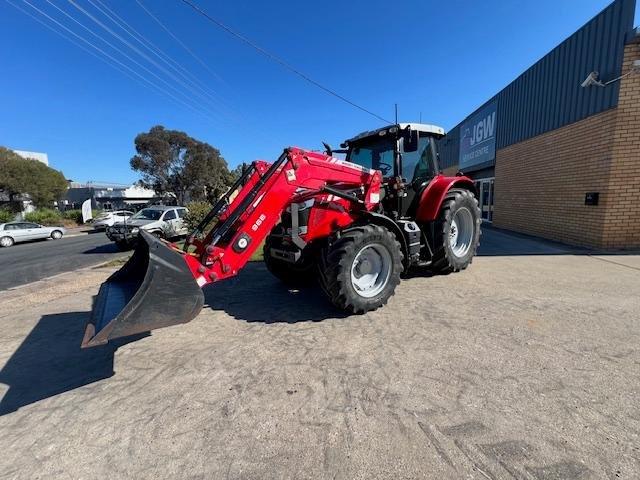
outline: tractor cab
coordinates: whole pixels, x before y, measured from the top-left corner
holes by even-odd
[[[439,167],[436,140],[444,136],[444,129],[435,125],[416,123],[401,123],[370,131],[364,132],[344,142],[341,147],[345,149],[346,160],[364,167],[381,171],[385,180],[385,196],[383,200],[384,211],[397,212],[397,216],[403,217],[415,215],[416,201],[429,182],[439,174]]]

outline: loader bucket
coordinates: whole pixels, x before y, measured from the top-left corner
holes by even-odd
[[[204,301],[204,295],[195,280],[182,254],[169,248],[161,241],[146,232],[141,231],[135,252],[126,264],[111,276],[101,285],[81,346],[85,348],[106,344],[109,340],[191,321],[201,311]]]

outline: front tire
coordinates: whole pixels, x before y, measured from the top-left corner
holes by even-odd
[[[0,247],[8,248],[9,247],[13,246],[15,242],[14,242],[13,238],[6,236],[1,238],[0,239]]]
[[[313,284],[315,280],[314,273],[314,264],[308,257],[303,254],[302,258],[295,264],[273,257],[271,253],[272,248],[281,249],[281,243],[283,226],[278,224],[267,237],[263,249],[263,259],[268,271],[286,285],[290,287],[304,287]]]
[[[55,240],[57,240],[61,239],[63,235],[61,231],[57,230],[54,230],[51,234],[51,238]]]
[[[443,201],[438,219],[435,226],[435,251],[432,263],[432,270],[437,273],[446,274],[466,269],[471,263],[479,245],[481,214],[477,200],[471,191],[465,190],[453,189],[448,192]]]
[[[403,270],[401,246],[393,234],[383,227],[374,225],[350,228],[331,240],[319,257],[318,268],[321,287],[334,305],[344,311],[361,314],[374,310],[387,303],[388,299],[395,293],[395,289],[400,281],[400,275]]]

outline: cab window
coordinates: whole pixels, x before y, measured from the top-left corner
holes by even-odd
[[[166,212],[163,218],[165,221],[171,220],[176,218],[176,215],[175,210],[170,210]]]
[[[432,178],[435,174],[433,170],[434,161],[433,156],[433,150],[431,147],[430,137],[419,137],[418,149],[414,152],[402,153],[402,176],[407,182],[412,182],[418,179],[425,179]]]
[[[380,170],[384,176],[393,175],[394,153],[393,143],[390,138],[382,137],[375,141],[367,143],[361,147],[356,143],[350,150],[347,161],[357,164],[368,169],[373,169]]]

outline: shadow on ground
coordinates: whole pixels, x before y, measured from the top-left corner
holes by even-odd
[[[532,255],[585,255],[593,252],[585,248],[574,247],[560,243],[546,240],[540,238],[508,231],[485,225],[483,225],[480,240],[480,245],[477,256],[509,256]]]
[[[15,411],[22,407],[46,398],[110,377],[114,374],[114,353],[120,346],[139,339],[149,334],[140,335],[114,341],[105,346],[82,350],[80,346],[89,312],[71,312],[59,314],[44,315],[7,362],[0,372],[0,383],[7,385],[9,389],[0,402],[0,415],[5,415]]]
[[[320,321],[330,318],[343,318],[348,316],[334,307],[326,298],[318,285],[298,290],[288,288],[270,274],[262,262],[249,262],[237,277],[204,288],[205,304],[214,310],[222,310],[236,319],[249,322],[278,323],[293,323],[311,321]]]
[[[115,253],[119,253],[121,252],[114,243],[109,243],[94,247],[90,249],[86,250],[81,253],[85,254],[96,254]]]

